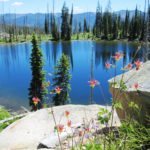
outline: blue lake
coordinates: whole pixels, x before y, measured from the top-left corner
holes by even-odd
[[[71,103],[76,104],[85,104],[96,103],[104,105],[106,104],[111,105],[111,94],[109,91],[109,86],[107,81],[114,76],[114,69],[106,70],[105,67],[105,61],[112,61],[112,55],[114,55],[116,51],[121,51],[125,54],[123,59],[117,62],[117,75],[123,72],[119,69],[124,65],[125,65],[131,61],[134,55],[138,45],[132,43],[118,42],[104,42],[82,41],[74,41],[70,42],[43,42],[39,44],[42,50],[44,57],[45,64],[44,69],[46,72],[46,79],[52,81],[53,76],[49,76],[48,73],[53,73],[54,67],[63,52],[70,58],[72,79],[70,80],[71,86],[71,91],[70,93]],[[28,94],[28,90],[31,78],[30,61],[30,56],[32,47],[31,43],[21,43],[23,44],[5,45],[0,45],[0,105],[16,110],[22,106],[29,107]],[[93,97],[91,102],[90,89],[88,82],[91,76],[92,71],[94,78],[100,82],[100,86],[95,87],[93,91]],[[143,54],[141,49],[136,57],[141,59]],[[92,70],[91,64],[93,64],[93,68]],[[93,56],[93,62],[91,60]]]

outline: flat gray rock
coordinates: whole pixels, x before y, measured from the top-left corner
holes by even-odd
[[[37,149],[38,145],[45,139],[47,139],[47,137],[51,137],[50,139],[51,139],[53,134],[54,134],[54,126],[55,126],[51,112],[50,108],[46,109],[43,109],[36,112],[31,113],[25,117],[13,123],[0,133],[0,150],[15,150],[19,149],[24,150],[32,150]],[[105,106],[95,105],[87,105],[89,106],[81,105],[64,105],[66,106],[62,106],[54,107],[53,109],[55,116],[57,124],[61,123],[62,124],[66,125],[67,120],[64,116],[64,112],[69,110],[70,114],[70,119],[72,122],[72,124],[78,124],[78,123],[82,124],[84,119],[84,121],[89,121],[92,119],[97,119],[97,113],[99,112],[99,108],[105,108]],[[114,120],[113,124],[116,126],[120,126],[120,121],[116,113],[116,111],[114,115]],[[112,107],[108,107],[107,108],[110,112],[111,108]]]
[[[138,90],[142,92],[150,92],[150,61],[145,62],[147,63],[143,63],[143,64],[139,70],[133,69],[127,72],[123,75],[123,79],[126,84],[127,88],[128,88],[127,91],[135,91],[137,90],[133,88],[133,84],[138,83],[139,85],[139,86]],[[116,82],[119,83],[122,77],[122,74],[115,77],[115,82]],[[114,78],[113,78],[108,81],[111,83],[113,83],[114,82]]]

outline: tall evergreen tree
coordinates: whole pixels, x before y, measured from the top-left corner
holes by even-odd
[[[108,39],[108,12],[104,12],[103,19],[103,28],[104,38],[103,36],[104,39]]]
[[[129,32],[129,40],[133,40],[135,37],[134,24],[134,18],[132,18],[130,23]]]
[[[132,30],[133,34],[133,38],[132,36],[133,40],[137,38],[138,38],[138,37],[140,34],[140,26],[139,13],[136,5],[134,20],[132,21],[134,21],[133,26],[133,32]]]
[[[118,19],[116,15],[113,17],[113,27],[112,31],[113,35],[113,39],[117,39],[118,37]]]
[[[98,1],[97,11],[96,9],[96,14],[95,27],[95,34],[97,38],[100,38],[101,37],[102,27],[102,13],[99,2]]]
[[[84,32],[88,32],[88,28],[86,20],[86,18],[84,18],[84,26],[83,30]]]
[[[49,15],[47,13],[45,16],[45,21],[44,26],[45,34],[49,34]]]
[[[51,31],[52,37],[54,41],[58,41],[60,39],[59,32],[55,19],[55,17],[53,13],[51,13]]]
[[[61,32],[61,39],[64,40],[70,40],[71,38],[71,28],[70,23],[69,10],[66,6],[66,3],[64,3],[62,10],[62,16],[60,17],[62,17]]]
[[[70,37],[72,35],[72,31],[73,19],[73,4],[72,7],[70,18]]]
[[[70,25],[72,28],[73,18],[73,4],[72,7],[70,18]]]
[[[71,78],[69,71],[70,69],[70,65],[69,58],[64,54],[62,54],[62,56],[58,62],[55,68],[54,76],[53,81],[54,82],[53,86],[56,90],[56,88],[60,88],[61,90],[58,94],[56,91],[56,93],[53,97],[53,101],[54,105],[62,105],[66,104],[69,100],[70,83],[69,82]]]
[[[46,89],[42,87],[44,86],[43,85],[45,80],[45,75],[42,69],[43,69],[43,59],[42,61],[43,57],[42,52],[39,48],[38,45],[36,38],[35,34],[34,36],[33,34],[32,41],[32,51],[30,59],[31,61],[30,60],[32,75],[32,79],[30,83],[29,92],[29,103],[32,108],[32,110],[36,110],[41,108],[43,107],[44,97],[46,93]],[[36,105],[34,104],[33,99],[34,98],[36,97],[41,101]]]
[[[129,25],[130,21],[129,16],[130,18],[129,13],[129,12],[130,11],[126,10],[126,13],[124,25],[124,37],[127,38],[129,31]]]
[[[82,31],[81,21],[80,23],[79,21],[79,33],[83,32]]]

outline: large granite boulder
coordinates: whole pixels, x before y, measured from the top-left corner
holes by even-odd
[[[50,108],[46,109],[43,109],[29,114],[25,117],[13,123],[0,133],[0,150],[20,150],[18,149],[25,150],[32,150],[37,149],[37,148],[41,142],[46,143],[44,142],[49,142],[48,145],[55,144],[56,136],[54,133],[54,126],[55,126],[52,114]],[[87,122],[91,120],[92,119],[97,119],[97,112],[98,114],[100,108],[105,108],[105,106],[95,105],[90,105],[86,106],[82,105],[64,105],[66,106],[62,106],[54,107],[53,110],[57,123],[66,124],[66,118],[63,117],[65,111],[69,111],[70,113],[70,119],[74,125],[83,123],[83,120]],[[113,125],[118,126],[120,125],[120,121],[115,111]],[[106,106],[110,112],[111,111],[111,107]],[[54,134],[54,138],[52,137]],[[49,138],[50,142],[48,141]]]
[[[148,117],[145,117],[150,115],[150,61],[148,61],[144,63],[143,64],[139,70],[133,69],[123,74],[116,76],[115,79],[113,78],[109,80],[110,86],[110,90],[113,95],[114,99],[115,99],[121,102],[123,106],[123,109],[117,109],[117,111],[118,115],[121,120],[127,118],[127,116],[131,115],[132,114],[134,115],[135,119],[144,123],[145,123],[147,118]],[[129,102],[130,102],[132,101],[138,105],[140,107],[141,111],[138,113],[133,111],[133,109],[130,109],[128,106]],[[120,84],[120,81],[123,79],[127,88],[125,91],[121,91],[119,88]],[[136,83],[138,83],[139,86],[138,89],[135,89],[133,85]],[[115,85],[111,83],[114,83],[114,79],[116,83]],[[115,94],[116,93],[118,94]]]

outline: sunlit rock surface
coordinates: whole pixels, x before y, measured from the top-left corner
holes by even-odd
[[[114,99],[116,99],[121,102],[123,106],[123,110],[117,109],[117,112],[120,119],[124,119],[128,116],[130,115],[134,115],[135,119],[136,119],[145,123],[146,119],[147,118],[145,117],[150,115],[150,61],[145,62],[147,63],[143,63],[142,67],[139,70],[133,69],[127,72],[123,75],[120,75],[116,76],[115,81],[117,83],[114,88],[111,83],[115,82],[114,81],[114,78],[109,80],[110,86],[110,90],[113,95]],[[135,102],[140,108],[139,115],[138,113],[133,111],[133,109],[129,109],[128,105],[131,101]],[[123,92],[119,90],[119,84],[122,78],[125,83],[125,84],[127,87],[127,89]],[[138,90],[135,89],[133,85],[136,83],[140,84]],[[113,93],[117,93],[118,94],[113,94]]]
[[[25,117],[15,122],[0,133],[0,150],[15,150],[19,149],[24,150],[32,150],[37,149],[37,148],[40,143],[41,142],[48,137],[50,137],[50,139],[54,139],[50,136],[54,136],[54,126],[55,126],[53,118],[51,113],[51,109],[50,108],[48,109],[43,109],[36,112],[31,113]],[[57,124],[60,123],[66,125],[66,123],[67,119],[64,117],[64,113],[66,110],[70,112],[70,118],[69,118],[72,122],[72,124],[82,124],[84,120],[85,121],[87,122],[93,119],[97,120],[97,112],[98,114],[100,108],[106,108],[105,106],[95,105],[87,105],[89,106],[81,105],[64,105],[66,106],[62,106],[54,107],[53,109],[55,116]],[[116,112],[115,111],[113,125],[118,126],[120,125],[120,121],[118,117]],[[111,107],[107,107],[108,110],[111,111]]]

